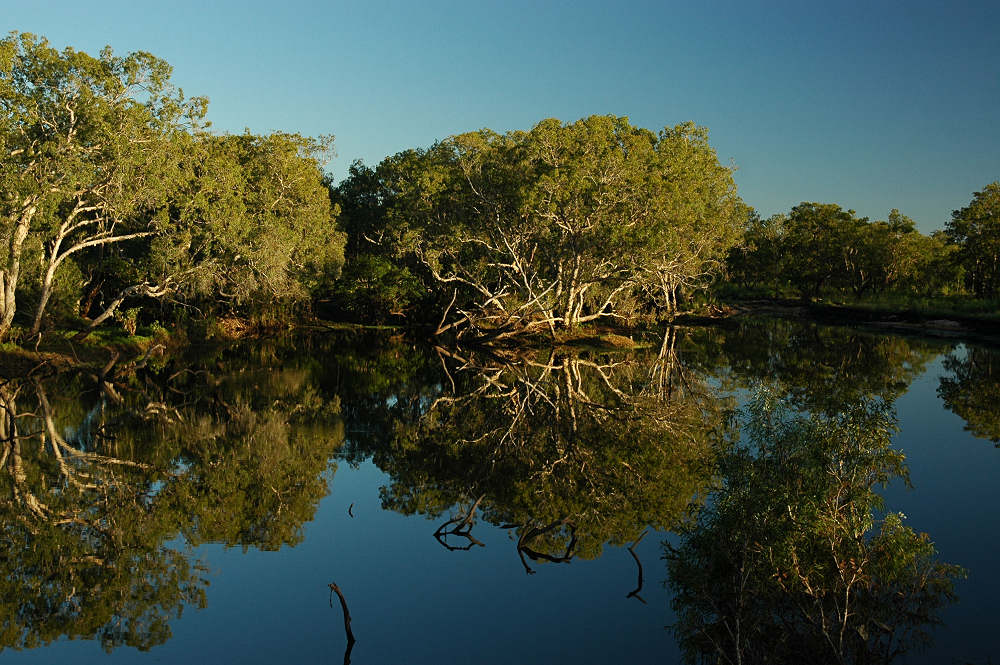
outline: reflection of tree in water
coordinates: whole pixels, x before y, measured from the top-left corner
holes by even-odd
[[[667,529],[683,517],[692,501],[705,488],[711,473],[711,446],[724,427],[726,402],[715,397],[698,374],[688,371],[674,353],[677,331],[669,331],[658,354],[618,355],[545,351],[502,356],[439,348],[442,390],[418,418],[397,420],[391,442],[374,452],[374,461],[392,476],[392,484],[383,490],[383,505],[404,513],[443,517],[456,505],[458,510],[436,533],[450,548],[472,546],[471,527],[477,514],[491,523],[511,528],[527,572],[533,572],[532,562],[562,562],[577,556],[598,557],[603,543],[621,545],[635,539],[647,525]]]
[[[972,346],[966,348],[964,354],[951,353],[946,356],[944,362],[945,369],[951,372],[952,376],[941,378],[938,393],[946,407],[961,417],[966,421],[966,429],[976,437],[988,439],[1000,448],[1000,362],[1000,353],[992,349]]]
[[[906,391],[913,380],[923,372],[927,364],[942,351],[942,343],[894,336],[869,334],[855,329],[776,319],[750,319],[741,322],[735,329],[710,330],[696,336],[699,348],[692,350],[692,357],[701,356],[714,367],[724,367],[727,376],[738,386],[745,387],[764,381],[787,393],[797,407],[831,415],[838,413],[844,405],[877,395],[890,402]]]
[[[0,390],[0,512],[5,525],[0,541],[0,647],[31,648],[62,637],[97,639],[109,650],[122,644],[147,649],[170,638],[169,621],[188,606],[204,606],[206,581],[202,567],[183,546],[171,544],[181,535],[186,545],[212,542],[272,549],[300,540],[302,523],[312,517],[319,499],[325,495],[327,462],[342,438],[336,400],[320,400],[303,370],[232,374],[222,362],[211,368],[163,369],[159,374],[100,375],[98,383],[79,375],[10,380]]]
[[[845,404],[839,415],[794,415],[767,390],[762,388],[745,411],[745,439],[718,458],[724,485],[712,495],[695,523],[683,526],[678,547],[665,546],[677,620],[675,631],[689,662],[738,663],[886,663],[928,639],[928,629],[938,622],[939,611],[954,599],[953,580],[962,573],[958,567],[937,562],[931,541],[903,524],[901,515],[891,513],[880,520],[881,500],[873,487],[907,474],[902,454],[892,449],[890,439],[896,423],[889,407],[878,399]]]

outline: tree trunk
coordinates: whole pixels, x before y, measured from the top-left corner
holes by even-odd
[[[84,339],[98,326],[110,317],[111,317],[126,298],[137,295],[143,295],[149,297],[160,297],[169,292],[169,286],[165,284],[161,286],[152,286],[147,283],[142,283],[127,288],[120,292],[105,309],[89,323],[88,327],[74,336],[73,340],[78,341]]]
[[[0,342],[5,338],[11,327],[16,309],[16,289],[19,278],[21,256],[24,242],[29,231],[31,222],[37,210],[36,205],[28,205],[23,211],[11,236],[6,270],[0,271],[2,275],[2,307],[2,316],[0,316]]]
[[[43,279],[42,290],[31,331],[31,336],[34,337],[40,333],[42,318],[45,308],[51,296],[53,279],[55,270],[58,264],[51,263]]]

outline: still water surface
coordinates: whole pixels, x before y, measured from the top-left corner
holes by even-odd
[[[682,662],[684,650],[775,662],[794,654],[829,662],[976,663],[996,660],[1000,473],[1000,355],[988,348],[772,320],[755,320],[724,329],[673,329],[643,352],[548,351],[495,355],[460,349],[435,349],[377,335],[318,337],[216,349],[116,376],[40,375],[12,380],[3,386],[3,517],[0,663],[344,662],[347,643],[340,604],[327,585],[335,581],[346,597],[357,642],[347,655],[353,663],[669,663]]]

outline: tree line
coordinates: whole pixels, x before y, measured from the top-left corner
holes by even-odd
[[[871,221],[835,204],[804,203],[764,220],[738,196],[731,167],[721,164],[703,128],[687,122],[655,132],[634,126],[625,117],[593,116],[569,123],[547,118],[528,131],[464,133],[387,157],[374,167],[356,161],[338,184],[323,171],[334,140],[282,133],[215,134],[206,120],[207,99],[187,96],[171,82],[169,64],[143,51],[117,57],[108,47],[95,56],[69,48],[59,51],[37,36],[13,33],[0,42],[0,236],[0,340],[16,325],[25,337],[36,338],[48,327],[78,329],[82,335],[113,318],[131,332],[140,324],[235,316],[287,321],[305,312],[342,320],[415,324],[467,340],[493,340],[527,334],[555,337],[584,323],[605,321],[624,323],[669,316],[721,285],[814,297],[833,292],[865,297],[890,292],[994,298],[1000,285],[1000,183],[991,183],[954,215],[944,231],[924,236],[908,217],[893,209],[886,221]]]
[[[730,282],[746,289],[762,289],[777,293],[791,292],[807,299],[829,293],[849,294],[858,298],[888,293],[899,293],[926,296],[968,296],[992,300],[1000,294],[1000,263],[1000,182],[993,182],[975,194],[969,205],[954,212],[943,230],[926,235],[918,232],[912,219],[893,208],[886,220],[871,221],[835,204],[804,202],[792,208],[790,212],[763,219],[756,215],[749,218],[742,243],[732,248],[727,258],[727,271]]]

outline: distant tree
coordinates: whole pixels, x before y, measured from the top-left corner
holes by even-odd
[[[346,316],[374,322],[383,322],[394,316],[407,316],[414,305],[426,296],[427,290],[419,278],[415,257],[404,250],[400,233],[404,227],[388,217],[393,193],[385,173],[392,163],[387,158],[377,171],[358,161],[350,165],[347,178],[330,188],[331,201],[340,209],[339,225],[346,235],[345,263],[342,277],[329,294],[339,316]]]
[[[1000,293],[1000,180],[988,185],[981,191],[975,193],[969,205],[953,212],[945,231],[949,240],[958,247],[957,260],[964,269],[968,287],[978,298],[995,297]]]
[[[867,219],[857,218],[853,210],[843,210],[839,205],[804,202],[792,208],[787,218],[782,246],[784,257],[785,275],[803,297],[818,297],[825,286],[846,286],[850,279],[849,274],[856,267],[861,246],[860,231]],[[856,269],[862,282],[866,280],[863,269]]]
[[[778,288],[785,280],[782,243],[784,239],[786,216],[779,213],[765,219],[754,213],[749,216],[742,243],[732,248],[727,255],[726,264],[728,278],[746,288],[768,287]]]

